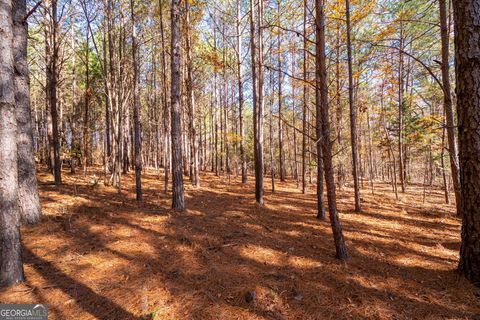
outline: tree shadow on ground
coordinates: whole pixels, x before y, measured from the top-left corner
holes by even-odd
[[[119,305],[107,298],[94,292],[91,288],[69,276],[61,271],[52,263],[34,254],[27,248],[25,248],[23,253],[24,257],[24,262],[31,265],[53,286],[61,290],[72,297],[85,311],[99,319],[139,319]],[[82,298],[77,298],[77,296]]]
[[[132,180],[127,181],[125,195],[118,195],[113,188],[94,187],[84,184],[73,185],[68,183],[58,188],[42,186],[42,197],[50,211],[40,225],[25,230],[24,237],[28,282],[42,296],[30,294],[22,297],[38,302],[47,302],[57,310],[57,319],[76,317],[80,319],[248,319],[434,319],[449,318],[468,319],[480,311],[474,296],[474,288],[454,272],[456,252],[448,246],[431,245],[442,239],[458,238],[454,219],[447,221],[454,227],[448,228],[429,220],[427,224],[415,215],[406,221],[401,212],[384,211],[366,206],[363,214],[341,214],[352,259],[344,265],[335,259],[329,223],[316,220],[314,195],[300,195],[290,183],[278,184],[279,192],[266,194],[266,206],[257,206],[251,193],[253,185],[242,186],[234,180],[229,184],[212,175],[204,175],[204,187],[197,189],[187,186],[188,211],[179,214],[169,210],[169,196],[158,192],[159,183],[154,176],[146,175],[144,181],[146,200],[139,204],[134,201]],[[246,292],[255,292],[255,297],[250,303],[245,300]],[[351,205],[346,194],[339,194],[343,205]],[[75,300],[67,305],[60,298],[66,296]],[[8,301],[20,298],[12,295]]]

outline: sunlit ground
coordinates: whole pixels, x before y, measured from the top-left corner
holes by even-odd
[[[460,228],[459,220],[453,216],[454,206],[445,204],[440,190],[428,192],[423,204],[423,187],[412,187],[396,201],[389,185],[376,183],[375,196],[366,188],[362,190],[364,213],[352,213],[353,199],[349,188],[340,192],[338,202],[351,259],[345,264],[334,259],[334,248],[329,223],[316,220],[314,186],[310,186],[308,194],[302,196],[294,182],[277,183],[277,193],[266,192],[265,207],[255,206],[253,177],[247,185],[241,186],[239,177],[216,177],[210,173],[202,175],[202,187],[196,190],[187,183],[186,189],[188,210],[183,214],[170,211],[170,195],[163,194],[163,176],[159,179],[152,169],[143,177],[144,201],[139,205],[134,199],[133,175],[129,175],[122,196],[114,188],[104,186],[102,179],[95,185],[92,170],[86,178],[64,172],[64,186],[53,186],[51,176],[42,171],[40,175],[40,187],[44,218],[38,226],[22,229],[26,283],[0,292],[0,301],[12,303],[48,303],[51,319],[471,319],[480,312],[477,290],[455,272],[458,256]],[[247,292],[255,292],[252,302],[245,302]]]

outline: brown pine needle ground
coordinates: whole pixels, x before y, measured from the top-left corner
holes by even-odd
[[[92,183],[93,176],[69,175],[64,171],[64,186],[55,187],[49,174],[40,173],[40,188],[44,217],[40,225],[22,228],[23,235],[26,283],[0,292],[0,302],[5,303],[48,303],[51,319],[362,319],[474,319],[480,312],[477,290],[455,272],[459,247],[460,221],[453,216],[454,207],[445,205],[441,191],[430,193],[423,204],[423,187],[411,187],[397,202],[388,185],[377,183],[375,196],[366,188],[362,193],[364,213],[352,214],[353,203],[352,190],[339,191],[339,207],[351,258],[346,265],[334,259],[334,250],[329,223],[316,220],[314,185],[305,196],[299,192],[294,182],[277,183],[277,193],[266,193],[264,208],[254,204],[253,178],[243,187],[238,178],[216,177],[210,174],[202,174],[202,188],[195,189],[186,181],[188,211],[181,214],[170,210],[170,196],[163,193],[163,178],[159,180],[153,172],[143,175],[144,201],[140,204],[135,202],[133,175],[125,176],[124,193],[119,196],[114,188]],[[248,292],[252,301],[245,302]]]

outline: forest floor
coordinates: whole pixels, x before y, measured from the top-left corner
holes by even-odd
[[[152,172],[143,176],[144,202],[135,202],[133,173],[124,177],[124,192],[119,196],[114,188],[92,183],[93,171],[86,177],[64,173],[64,185],[56,188],[50,175],[43,171],[38,175],[44,216],[41,223],[32,227],[22,227],[26,283],[0,292],[0,303],[47,303],[51,319],[374,319],[480,319],[480,292],[456,273],[460,236],[460,220],[453,216],[454,206],[445,205],[441,191],[431,192],[423,203],[423,188],[410,186],[398,202],[387,184],[376,183],[375,196],[366,188],[362,190],[363,213],[353,213],[353,192],[348,188],[339,192],[338,199],[340,213],[351,257],[345,264],[334,259],[334,246],[329,222],[316,220],[314,186],[303,196],[294,182],[278,183],[276,193],[266,192],[264,208],[254,204],[254,179],[242,187],[239,178],[216,177],[211,174],[202,174],[202,188],[196,189],[186,183],[186,201],[189,209],[184,213],[175,213],[170,208],[170,196],[163,193],[163,181]]]

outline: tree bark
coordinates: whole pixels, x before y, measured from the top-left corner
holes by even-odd
[[[293,77],[295,77],[296,70],[295,65],[296,65],[295,56],[295,48],[296,50],[295,43],[293,45],[291,58],[292,62],[292,77],[291,81],[292,101],[292,110],[293,144],[293,175],[296,180],[297,187],[298,189],[299,183],[298,171],[297,154],[297,147],[296,112],[296,99],[295,95],[296,91],[295,80]]]
[[[185,3],[186,18],[185,20],[186,38],[187,70],[186,85],[187,97],[187,102],[189,113],[189,130],[191,150],[191,168],[190,173],[192,177],[192,182],[195,187],[200,187],[198,152],[198,143],[196,117],[196,110],[193,87],[193,71],[192,48],[192,42],[190,26],[190,5],[187,0]]]
[[[21,253],[20,222],[18,177],[17,156],[17,126],[15,100],[15,86],[13,36],[12,1],[4,1],[0,7],[0,131],[0,139],[2,143],[0,150],[0,287],[9,286],[23,281],[24,277]]]
[[[270,163],[270,168],[271,184],[271,188],[273,194],[275,191],[275,162],[274,155],[273,134],[273,113],[274,97],[272,93],[269,103],[270,104],[269,117],[269,141]],[[269,83],[270,88],[273,90],[273,72],[270,72]]]
[[[480,204],[479,196],[480,190],[480,44],[480,0],[453,0],[455,27],[456,79],[459,149],[460,178],[461,192],[460,213],[463,217],[462,230],[462,242],[460,252],[459,270],[470,280],[477,285],[480,285]]]
[[[139,75],[137,56],[137,49],[138,51],[137,42],[136,27],[134,5],[134,0],[130,0],[130,4],[132,24],[132,51],[133,73],[133,93],[134,111],[133,115],[134,121],[134,139],[135,173],[136,199],[138,201],[142,201],[142,187],[141,183],[142,161],[142,148],[141,141],[140,118]]]
[[[315,93],[316,125],[316,129],[317,173],[317,218],[321,220],[325,220],[326,216],[324,200],[324,163],[323,145],[324,145],[322,110],[325,106],[321,90],[322,85],[320,81],[323,79],[322,70],[322,59],[324,59],[324,48],[320,40],[317,38],[316,45],[315,66],[315,72],[316,88]],[[321,25],[318,21],[316,24],[316,33],[318,38],[322,31]],[[317,12],[317,20],[318,18],[318,10]],[[318,7],[321,4],[317,3]]]
[[[403,136],[404,108],[404,74],[403,76],[404,60],[403,54],[404,46],[404,37],[403,20],[400,23],[400,43],[398,52],[399,56],[398,83],[398,116],[399,120],[398,129],[398,141],[399,163],[399,173],[401,188],[402,193],[404,193],[406,188],[405,175],[404,150]]]
[[[168,93],[167,84],[167,65],[166,58],[165,39],[165,35],[163,17],[163,5],[161,0],[159,0],[160,15],[159,19],[160,19],[161,46],[162,73],[162,87],[163,93],[162,97],[164,114],[163,112],[164,120],[163,124],[164,126],[164,181],[164,192],[167,193],[168,191],[170,164],[171,159],[170,154],[170,109]]]
[[[308,103],[309,97],[308,99],[307,76],[307,31],[307,0],[304,0],[303,25],[303,81],[304,79],[303,88],[303,101],[302,124],[302,193],[306,195],[307,189],[306,173],[307,167],[306,159],[307,157],[307,119]]]
[[[336,193],[334,177],[334,170],[332,158],[332,143],[330,139],[329,111],[328,100],[328,91],[326,62],[325,49],[325,25],[324,0],[315,0],[316,24],[316,69],[318,78],[316,82],[318,85],[316,89],[320,91],[321,106],[322,148],[323,152],[324,170],[327,191],[329,214],[336,250],[336,257],[341,260],[346,260],[348,257],[348,251],[344,240],[342,228],[337,210],[336,197]]]
[[[57,12],[58,6],[57,0],[51,0],[46,3],[48,19],[47,21],[46,42],[47,64],[46,68],[47,88],[46,86],[48,105],[50,110],[52,133],[53,165],[53,169],[55,184],[58,185],[62,184],[61,174],[60,143],[58,125],[57,98],[58,74],[58,64],[59,44],[58,33],[59,29]]]
[[[70,151],[71,154],[70,159],[70,173],[75,174],[76,170],[76,163],[78,155],[77,136],[77,130],[76,121],[78,116],[77,105],[77,81],[76,58],[75,53],[72,57],[72,112],[70,130],[71,128]],[[71,42],[72,52],[75,52],[76,48],[75,29],[75,25],[72,21],[71,30]]]
[[[278,132],[279,154],[279,171],[280,181],[284,182],[286,178],[285,157],[283,133],[282,105],[282,59],[281,46],[282,40],[281,35],[282,34],[278,33],[277,45],[278,69]],[[280,12],[281,3],[279,0],[277,3],[277,12],[280,25]]]
[[[180,89],[181,91],[181,70],[182,66],[181,53],[181,32],[182,0],[172,0],[171,5],[171,142],[172,164],[172,208],[176,211],[182,212],[185,208],[182,168],[182,138],[181,123],[182,111]]]
[[[90,97],[91,93],[90,82],[90,72],[89,59],[90,47],[89,43],[90,39],[90,32],[87,31],[86,36],[86,41],[85,64],[85,80],[84,103],[85,103],[84,107],[83,130],[83,149],[82,153],[83,169],[83,173],[85,177],[87,175],[89,142],[89,119]],[[53,115],[52,118],[53,121]]]
[[[449,69],[449,31],[447,17],[447,11],[446,0],[439,0],[441,32],[441,39],[442,47],[441,52],[442,58],[442,62],[441,66],[442,72],[443,96],[444,100],[443,102],[446,121],[446,126],[447,138],[450,162],[452,179],[456,203],[457,209],[457,214],[461,212],[460,203],[460,189],[458,155],[457,145],[455,135],[455,123],[451,91]]]
[[[337,143],[339,151],[339,157],[337,175],[337,183],[341,191],[343,189],[345,182],[345,172],[343,160],[344,160],[343,153],[343,138],[342,140],[343,132],[343,113],[341,99],[340,68],[341,42],[340,27],[340,23],[337,23],[336,30],[336,51],[335,64],[336,100],[336,109],[337,135]],[[339,0],[338,6],[342,5],[341,4],[341,0]]]
[[[245,152],[244,123],[243,106],[244,102],[243,89],[242,57],[242,36],[240,24],[241,18],[241,1],[237,0],[237,22],[236,26],[237,38],[237,48],[236,52],[237,56],[238,97],[239,109],[239,125],[240,143],[241,165],[242,184],[247,183],[247,165]]]
[[[358,158],[357,129],[357,115],[353,92],[354,88],[353,81],[352,54],[351,35],[350,8],[350,0],[345,0],[346,12],[347,41],[347,50],[348,72],[349,87],[348,90],[349,96],[350,118],[351,150],[352,148],[352,172],[354,183],[355,212],[360,212],[361,210],[360,191],[358,173],[358,168],[359,162]]]
[[[31,113],[29,83],[30,85],[27,55],[27,42],[28,34],[27,25],[24,19],[26,12],[26,0],[14,0],[13,5],[14,62],[15,64],[15,97],[16,107],[17,133],[18,171],[18,185],[19,207],[22,221],[27,224],[35,224],[40,220],[41,214],[41,207],[38,192],[35,163],[34,155],[33,136]]]
[[[448,179],[446,174],[445,161],[445,134],[446,130],[445,129],[445,124],[443,130],[442,128],[441,152],[440,157],[442,174],[443,184],[444,191],[445,203],[448,204],[450,203],[449,196]]]
[[[264,182],[263,181],[264,161],[263,154],[263,88],[262,57],[263,53],[262,46],[262,33],[260,28],[262,17],[262,0],[258,1],[255,5],[254,0],[250,0],[250,20],[252,68],[253,88],[254,128],[254,148],[255,170],[255,189],[256,201],[259,205],[264,203],[263,196],[264,192],[263,187]],[[258,6],[257,10],[254,9]]]

